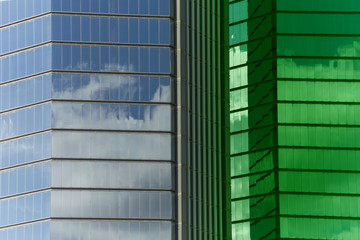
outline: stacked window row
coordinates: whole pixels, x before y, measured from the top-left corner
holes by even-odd
[[[157,163],[135,162],[120,162],[98,161],[55,161],[51,163],[52,169],[52,187],[73,188],[92,188],[135,189],[164,189],[171,190],[173,186],[172,173],[172,167],[170,163]]]
[[[360,161],[357,160],[360,158],[360,150],[338,149],[309,149],[305,148],[301,149],[281,148],[279,150],[279,168],[302,169],[316,169],[335,170],[360,171]]]
[[[344,12],[356,12],[360,11],[360,7],[357,0],[347,0],[346,4],[342,4],[344,3],[339,1],[332,2],[330,3],[329,1],[325,0],[319,0],[315,2],[311,0],[307,0],[291,2],[286,0],[278,0],[277,3],[277,10],[284,11],[328,11],[333,12],[335,8],[337,10],[335,11]]]
[[[279,123],[311,124],[329,124],[352,125],[360,125],[360,105],[331,104],[307,104],[285,103],[283,104],[278,104],[278,117]]]
[[[167,102],[171,102],[171,82],[170,77],[144,76],[139,77],[137,76],[109,75],[99,74],[94,75],[84,74],[53,74],[52,85],[52,98],[57,99],[92,100],[130,101],[136,101]]]
[[[1,128],[0,136],[0,140],[2,140],[26,134],[43,130],[50,129],[51,125],[51,105],[49,104],[36,105],[36,106],[18,110],[14,111],[8,113],[0,114]]]
[[[132,159],[155,160],[171,160],[171,151],[172,147],[171,138],[171,134],[141,133],[104,132],[90,132],[60,131],[56,131],[52,133],[52,149],[53,157],[57,158],[61,158],[112,159]]]
[[[88,42],[117,43],[152,44],[170,44],[170,19],[145,19],[129,18],[107,17],[74,16],[60,15],[51,15],[24,22],[4,28],[0,29],[0,36],[2,40],[0,46],[0,55],[35,45],[52,40],[79,42],[77,41]]]
[[[43,163],[22,167],[4,171],[0,171],[0,178],[1,184],[0,193],[0,197],[6,197],[11,195],[20,194],[27,192],[51,187],[51,167],[50,162]]]
[[[339,59],[311,58],[278,58],[277,62],[277,66],[278,72],[277,74],[278,78],[306,79],[344,79],[342,80],[351,79],[360,79],[360,59]]]
[[[169,240],[174,239],[173,225],[168,221],[159,222],[157,221],[146,222],[146,221],[141,222],[137,221],[92,221],[80,220],[70,221],[60,221],[56,220],[51,222],[51,228],[52,240],[75,239],[89,240],[98,239],[116,240],[121,239],[136,239],[140,240],[151,239],[165,239]],[[27,238],[24,240],[32,240]]]
[[[92,71],[115,72],[129,72],[152,73],[158,73],[171,74],[171,57],[169,48],[119,47],[99,46],[77,45],[62,45],[56,44],[51,46],[47,45],[0,58],[1,72],[1,82],[5,82],[16,79],[50,70],[69,70]]]
[[[0,28],[0,36],[1,40],[0,49],[0,55],[20,49],[28,47],[45,42],[50,41],[51,39],[51,16],[45,16],[43,17],[13,25],[4,28]]]
[[[359,196],[345,196],[333,195],[335,196],[327,195],[314,195],[296,194],[298,195],[290,194],[280,194],[280,214],[297,215],[323,216],[346,217],[352,217],[357,218],[360,213],[360,209],[358,208]]]
[[[51,158],[51,133],[44,133],[22,138],[4,142],[0,142],[0,161],[1,165],[0,168],[5,168],[32,162],[44,159]]]
[[[0,26],[15,22],[51,11],[51,0],[13,0],[9,1],[0,1]]]
[[[144,47],[119,47],[80,45],[72,45],[56,44],[52,46],[52,70],[71,70],[92,71],[115,72],[129,72],[152,73],[160,73],[171,74],[171,64],[170,48]]]
[[[43,192],[21,196],[13,198],[0,200],[0,227],[22,223],[42,219],[50,217],[50,192],[48,191]]]
[[[280,171],[279,177],[281,181],[279,187],[280,191],[300,192],[327,193],[332,193],[355,194],[360,192],[360,173],[355,173],[347,172],[343,173],[335,172],[323,172],[319,171],[315,172],[306,172]]]
[[[171,192],[157,192],[115,191],[91,191],[83,190],[79,191],[61,190],[62,191],[56,190],[51,193],[52,200],[51,205],[51,211],[52,217],[94,218],[112,218],[116,219],[120,218],[129,219],[167,219],[169,220],[173,218],[173,197]]]
[[[52,117],[51,124],[53,128],[65,129],[87,129],[110,130],[124,130],[169,131],[171,130],[171,109],[170,105],[161,105],[111,104],[97,104],[75,103],[68,103],[56,102],[51,105],[52,113]]]
[[[346,13],[296,13],[298,14],[290,13],[277,13],[277,29],[278,33],[292,33],[319,34],[350,34],[348,35],[360,34],[360,29],[354,24],[348,24],[353,23],[360,21],[360,14]],[[347,5],[346,3],[341,5]]]
[[[51,99],[91,100],[104,101],[102,100],[121,101],[161,102],[171,102],[171,85],[169,77],[143,76],[131,76],[107,75],[99,74],[95,75],[81,74],[50,74],[2,85],[0,85],[0,111],[4,111],[15,108]]]
[[[0,239],[5,240],[12,240],[16,239],[27,240],[50,240],[50,221],[43,221],[45,222],[41,222],[23,225],[18,226],[9,228],[5,228],[0,230]]]
[[[355,219],[344,219],[318,218],[280,217],[280,225],[281,237],[285,238],[316,239],[360,239],[360,233],[358,232],[359,226],[360,228],[359,220]]]
[[[19,78],[21,78],[35,74],[50,70],[51,66],[51,45],[46,45],[44,46],[35,48],[10,55],[5,56],[0,58],[1,71],[1,82],[5,82]],[[57,57],[59,56],[53,56],[53,58]]]
[[[51,7],[52,11],[72,12],[91,13],[119,14],[142,15],[153,15],[170,16],[170,0],[89,0],[79,0],[75,1],[67,0],[45,0],[47,1],[51,1]]]
[[[279,145],[286,146],[306,146],[323,147],[354,148],[359,148],[360,146],[359,136],[360,132],[360,127],[337,127],[333,126],[329,127],[317,126],[278,126],[279,141]]]
[[[73,16],[63,15],[53,15],[51,19],[52,23],[52,40],[78,42],[76,41],[88,42],[119,43],[148,44],[170,44],[171,39],[170,26],[170,19],[123,18],[115,17]]]
[[[277,51],[278,55],[283,56],[312,56],[335,57],[360,57],[360,38],[353,36],[290,36],[277,36]]]
[[[360,102],[360,97],[358,93],[360,92],[360,82],[353,82],[325,81],[278,81],[277,84],[278,94],[278,100],[285,101],[321,101],[336,102],[340,102],[347,103],[345,102],[355,103]]]
[[[51,97],[51,75],[44,75],[24,80],[4,85],[0,85],[0,111],[4,111],[15,108],[20,107],[42,101],[49,100]]]

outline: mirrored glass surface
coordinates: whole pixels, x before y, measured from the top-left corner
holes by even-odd
[[[152,222],[144,221],[100,221],[98,220],[94,221],[78,220],[72,221],[56,220],[51,222],[51,235],[56,237],[53,239],[72,239],[95,240],[99,240],[106,239],[110,240],[127,239],[165,239],[169,240],[174,239],[174,233],[173,229],[174,227],[172,223],[168,221],[150,221]]]
[[[57,99],[82,100],[102,100],[119,101],[164,102],[169,102],[172,100],[171,87],[172,86],[170,77],[146,76],[128,76],[120,75],[98,74],[52,74],[52,98]]]
[[[43,192],[21,196],[16,197],[7,199],[0,200],[0,205],[1,209],[0,213],[1,215],[0,222],[0,226],[2,227],[41,219],[48,218],[50,217],[50,192],[48,191]]]
[[[53,190],[51,193],[51,217],[95,218],[106,219],[112,218],[117,219],[121,218],[128,219],[165,219],[169,220],[173,219],[172,209],[173,203],[173,198],[172,193],[167,191],[159,192],[152,191],[150,192],[124,191],[105,191],[94,190],[90,191],[86,190],[72,190]],[[142,206],[150,206],[150,208],[145,208]]]
[[[44,221],[40,222],[34,223],[29,224],[6,228],[0,230],[0,238],[3,240],[12,240],[16,239],[27,240],[50,240],[50,221]]]
[[[171,154],[172,150],[171,145],[171,134],[145,133],[134,133],[112,132],[88,132],[84,131],[80,132],[70,131],[54,131],[52,134],[52,156],[56,158],[84,158],[113,159],[128,159],[171,160]]]
[[[170,131],[171,123],[171,107],[168,105],[160,105],[110,104],[71,103],[55,102],[51,106],[52,116],[52,127],[60,129],[87,129],[110,130],[136,130],[159,131]]]
[[[5,168],[13,166],[19,165],[36,161],[49,158],[51,157],[51,144],[52,140],[51,137],[51,133],[44,133],[40,134],[34,135],[3,142],[0,142],[1,164],[0,168]]]
[[[135,162],[120,162],[98,161],[53,161],[51,167],[52,172],[51,175],[52,180],[50,184],[54,187],[75,188],[105,188],[124,189],[128,188],[135,189],[164,189],[171,190],[173,186],[172,168],[170,163],[157,163]]]

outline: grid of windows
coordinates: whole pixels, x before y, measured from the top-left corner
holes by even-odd
[[[358,111],[359,99],[357,94],[359,76],[359,29],[352,23],[358,21],[360,10],[357,1],[351,0],[330,2],[325,0],[313,1],[295,1],[279,0],[259,2],[241,0],[230,2],[230,73],[231,141],[233,233],[233,239],[359,239],[358,226],[359,178],[360,174],[358,161],[359,147],[358,140],[359,130]]]
[[[172,0],[94,0],[88,1],[52,0],[0,1],[0,203],[0,238],[6,240],[14,239],[37,240],[64,239],[76,234],[83,239],[93,239],[92,232],[98,234],[96,239],[115,239],[119,235],[134,239],[150,235],[155,239],[174,239],[175,203],[174,197],[173,116],[173,47],[172,26],[173,19]],[[108,232],[100,231],[101,227],[107,228]],[[58,231],[66,226],[68,231]],[[75,225],[80,228],[67,228]]]

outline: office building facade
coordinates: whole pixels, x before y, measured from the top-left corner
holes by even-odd
[[[234,240],[241,239],[359,239],[359,182],[360,178],[359,157],[359,93],[359,29],[353,23],[360,19],[360,10],[358,2],[353,0],[337,1],[291,1],[287,0],[253,1],[230,1],[230,78],[231,124],[232,223],[232,235]]]
[[[22,239],[30,240],[87,239],[226,239],[230,232],[225,221],[230,209],[223,195],[226,184],[226,148],[221,140],[226,138],[226,119],[223,113],[226,100],[225,87],[226,68],[222,67],[227,58],[222,50],[226,44],[222,26],[226,18],[225,5],[217,1],[133,0],[42,0],[0,1],[0,119],[1,123],[0,140],[0,238],[5,240]]]

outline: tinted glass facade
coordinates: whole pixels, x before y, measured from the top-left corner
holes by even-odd
[[[0,236],[0,240],[113,239],[226,239],[227,235],[225,215],[231,216],[222,192],[226,184],[226,149],[224,145],[226,122],[223,106],[226,106],[226,82],[224,46],[226,41],[221,29],[226,18],[224,5],[215,0],[208,3],[162,0],[13,0],[0,2]],[[185,29],[175,21],[187,21]],[[203,34],[195,30],[205,26]]]
[[[1,113],[0,150],[1,154],[0,239],[145,239],[175,239],[175,178],[173,138],[174,133],[173,114],[173,77],[174,73],[173,46],[173,7],[170,0],[126,1],[98,1],[27,1],[0,1],[0,61],[1,71],[0,92],[1,98],[0,109]]]
[[[271,1],[234,1],[230,3],[230,53],[231,145],[232,203],[233,239],[358,239],[359,216],[359,194],[358,181],[360,176],[358,160],[359,148],[358,98],[359,62],[358,30],[353,24],[360,16],[360,9],[357,1],[302,1],[275,0]]]

